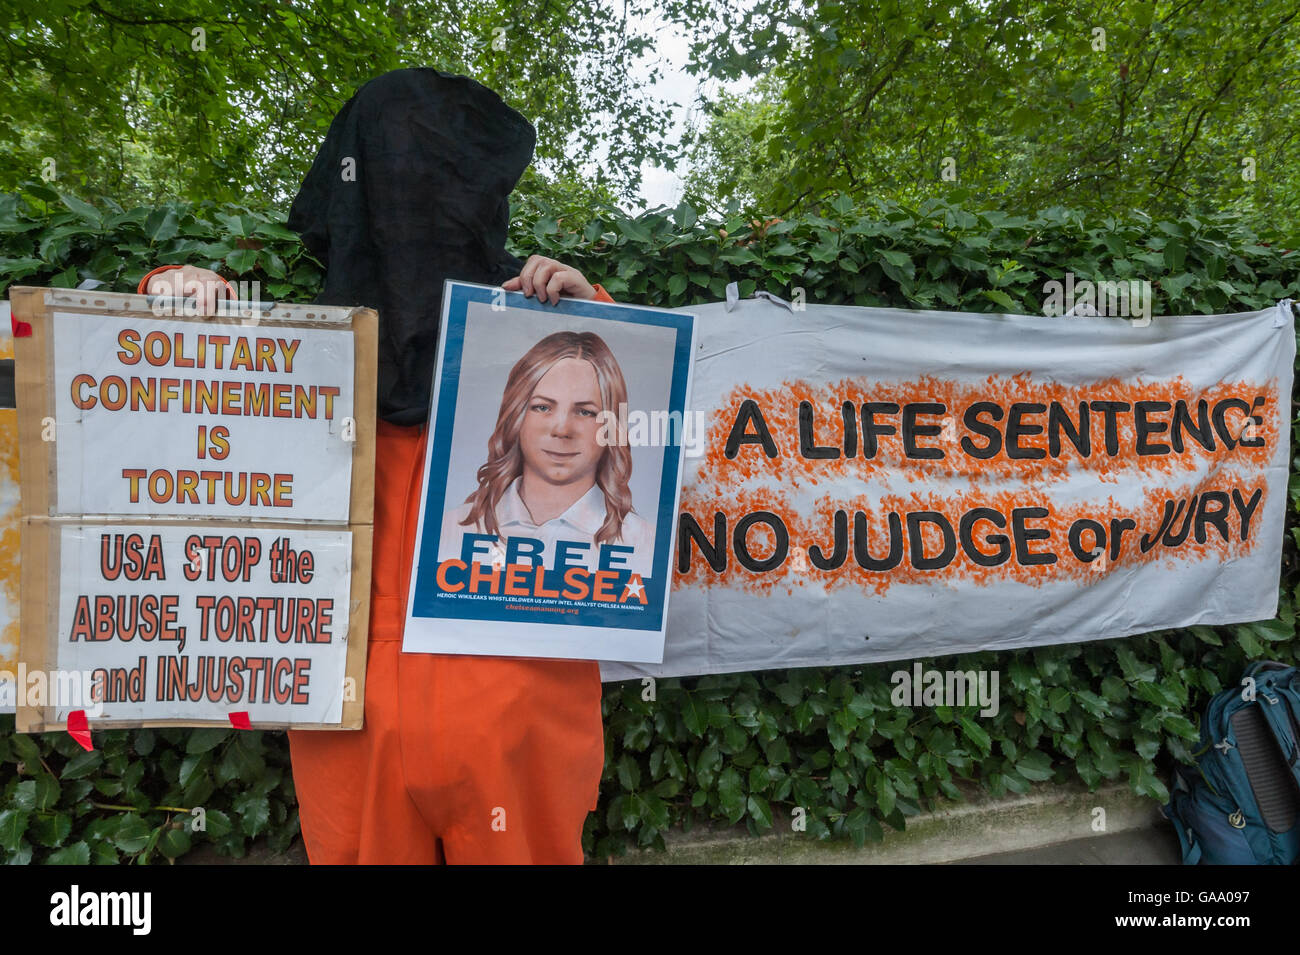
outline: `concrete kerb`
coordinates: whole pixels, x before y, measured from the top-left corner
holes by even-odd
[[[906,831],[897,832],[885,827],[884,841],[858,848],[850,841],[819,841],[804,833],[791,831],[789,818],[778,814],[773,832],[755,837],[741,827],[714,828],[698,827],[690,832],[665,833],[666,851],[638,850],[611,861],[621,864],[932,864],[953,862],[994,853],[1040,848],[1062,842],[1150,827],[1161,822],[1158,802],[1134,794],[1126,785],[1110,785],[1089,793],[1082,785],[1039,787],[1024,795],[994,799],[981,791],[967,791],[967,803],[946,803],[933,811],[908,818]]]

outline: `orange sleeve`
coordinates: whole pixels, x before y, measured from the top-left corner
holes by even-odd
[[[616,302],[600,284],[592,283],[596,293],[593,300],[610,303]]]
[[[163,272],[179,269],[184,267],[178,264],[160,266],[153,269],[142,278],[137,290],[138,294],[147,294],[147,289],[149,281],[155,276]],[[224,284],[226,289],[226,297],[232,300],[236,299],[236,294],[234,289],[229,282],[222,278]]]

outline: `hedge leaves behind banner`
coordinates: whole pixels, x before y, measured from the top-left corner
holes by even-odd
[[[922,661],[927,668],[1000,672],[1001,706],[992,719],[969,707],[895,707],[890,700],[892,664],[610,684],[605,693],[607,764],[601,810],[588,818],[587,849],[602,858],[630,844],[658,845],[669,826],[737,822],[757,833],[779,827],[790,834],[795,806],[804,809],[807,838],[876,839],[937,798],[959,798],[968,780],[996,794],[1027,791],[1035,782],[1078,780],[1090,787],[1121,780],[1143,795],[1162,800],[1169,760],[1188,761],[1197,730],[1189,716],[1207,696],[1236,681],[1246,661],[1263,657],[1295,662],[1294,611],[1300,478],[1292,475],[1279,616],[1274,621],[1219,628],[1193,627],[1115,641]],[[576,265],[626,303],[676,306],[722,299],[727,282],[813,303],[1042,313],[1046,281],[1147,279],[1153,283],[1154,315],[1255,310],[1300,293],[1300,255],[1278,235],[1260,237],[1230,216],[1113,222],[1058,208],[1027,216],[969,210],[950,204],[856,208],[846,201],[800,219],[699,222],[691,202],[631,219],[613,212],[554,207],[525,197],[516,209],[515,254],[543,253]],[[266,834],[274,847],[286,845],[297,829],[286,742],[282,734],[167,730],[95,732],[99,764],[64,734],[13,736],[6,716],[0,734],[5,799],[0,808],[0,850],[7,859],[159,858],[188,849],[176,826],[195,805],[207,808],[207,833],[192,833],[190,841],[240,855],[252,838]],[[89,277],[128,292],[151,266],[168,261],[220,267],[228,277],[261,282],[263,297],[306,301],[319,286],[320,271],[275,214],[212,205],[122,209],[108,202],[81,204],[38,184],[23,197],[0,196],[0,282],[70,287]]]

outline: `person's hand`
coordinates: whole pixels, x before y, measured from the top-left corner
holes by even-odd
[[[561,296],[589,300],[595,297],[595,289],[577,269],[550,258],[533,254],[527,259],[519,276],[508,280],[501,285],[506,291],[522,291],[526,298],[536,294],[538,301],[544,303],[558,303]]]
[[[179,269],[168,270],[153,277],[145,290],[147,295],[161,295],[176,298],[197,298],[202,314],[216,314],[218,301],[226,298],[226,283],[217,273],[207,269],[186,265]]]

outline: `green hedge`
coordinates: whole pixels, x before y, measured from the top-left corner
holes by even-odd
[[[993,793],[1026,792],[1035,782],[1080,780],[1091,788],[1120,779],[1145,797],[1167,798],[1161,778],[1171,760],[1187,761],[1196,736],[1195,712],[1208,695],[1235,682],[1246,661],[1265,658],[1296,662],[1294,611],[1300,480],[1292,474],[1279,618],[1271,622],[1171,630],[1121,640],[927,660],[930,667],[1001,671],[1001,709],[995,718],[979,718],[975,708],[900,709],[889,704],[891,664],[660,680],[650,701],[639,681],[605,687],[607,761],[600,810],[588,819],[584,844],[596,858],[623,852],[628,845],[661,845],[664,830],[708,820],[743,823],[754,833],[789,825],[793,806],[805,811],[808,838],[878,839],[939,798],[961,799],[957,781],[976,781]],[[701,222],[687,201],[672,210],[629,218],[613,210],[558,209],[525,199],[517,209],[511,243],[521,256],[537,252],[573,263],[625,302],[673,306],[720,299],[733,279],[746,295],[761,287],[789,299],[801,287],[808,302],[1040,313],[1043,283],[1069,270],[1080,278],[1152,280],[1157,315],[1258,309],[1300,293],[1300,254],[1222,214],[1178,221],[1093,220],[1059,207],[1020,217],[934,202],[913,210],[889,203],[858,210],[842,199],[815,215],[784,221],[734,217],[724,222]],[[0,849],[8,861],[152,861],[180,856],[200,841],[237,856],[259,835],[283,849],[297,832],[297,812],[284,734],[214,730],[97,731],[95,752],[86,754],[65,734],[14,735],[11,716],[0,723]],[[307,301],[319,286],[321,271],[275,212],[174,204],[125,210],[104,199],[91,204],[32,183],[19,195],[0,196],[0,282],[70,287],[94,277],[109,290],[130,291],[154,264],[184,262],[220,268],[227,277],[260,280],[266,297]],[[191,833],[186,822],[197,805],[206,811],[207,831]]]

